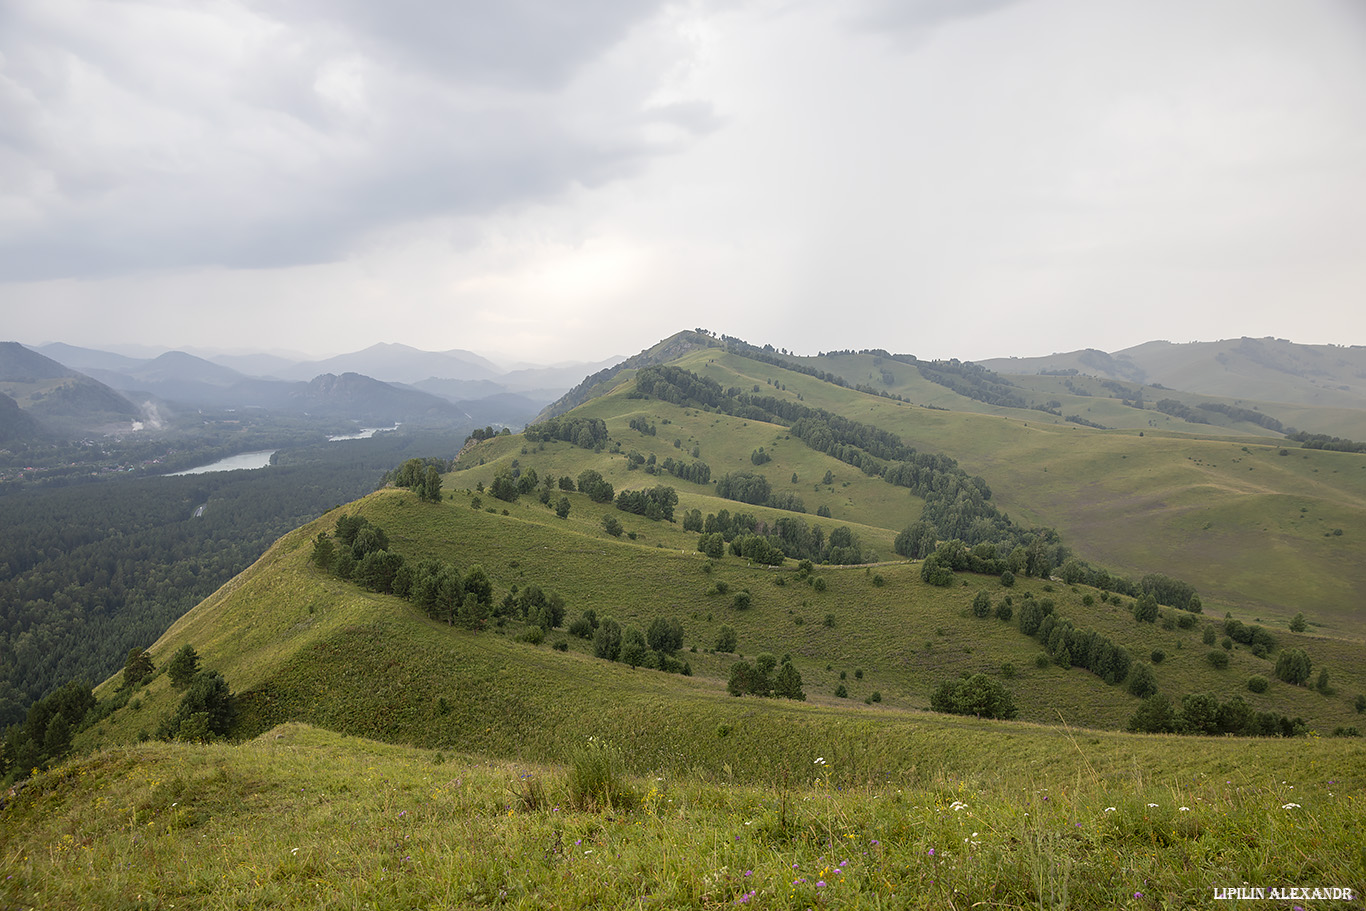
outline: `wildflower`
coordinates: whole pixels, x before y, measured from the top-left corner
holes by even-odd
[[[1191,809],[1190,808],[1186,806],[1181,806],[1180,808],[1179,806],[1179,811],[1183,812],[1187,812]]]
[[[827,763],[823,757],[817,757],[814,761],[814,765],[824,765]]]
[[[1113,807],[1108,807],[1104,809],[1104,812],[1108,813],[1112,812],[1116,812],[1116,807],[1111,806]]]
[[[967,804],[963,802],[955,800],[950,806],[950,809],[956,812],[967,809]]]
[[[935,856],[935,849],[931,847],[928,851],[928,855],[932,857],[933,856]]]
[[[1296,809],[1301,807],[1301,805],[1297,803],[1291,803],[1283,804],[1282,809]]]
[[[736,904],[747,904],[756,894],[757,890],[751,890],[736,899]]]
[[[823,880],[818,880],[816,884],[816,888],[825,888],[828,884]]]
[[[1136,899],[1140,899],[1144,896],[1142,892],[1135,892],[1134,894],[1134,898]]]
[[[1149,808],[1157,808],[1159,805],[1155,803],[1148,803],[1147,806]]]
[[[745,877],[749,877],[753,874],[753,870],[745,870],[743,876]]]

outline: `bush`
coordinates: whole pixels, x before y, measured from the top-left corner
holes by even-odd
[[[1001,586],[1009,588],[1013,586],[1015,582],[1015,576],[1009,569],[1002,572],[1000,579]]]
[[[1211,666],[1219,670],[1226,669],[1229,664],[1229,656],[1226,651],[1212,650],[1207,655],[1207,659]]]
[[[848,698],[848,693],[844,684],[839,684],[833,694],[838,698]]]
[[[972,603],[972,611],[975,617],[984,619],[991,615],[992,605],[990,598],[985,591],[979,591],[975,596]]]
[[[1264,676],[1260,675],[1252,675],[1247,682],[1247,687],[1251,692],[1258,693],[1263,693],[1268,689],[1269,683],[1268,679]]]
[[[637,798],[624,777],[623,764],[618,752],[599,741],[590,738],[586,746],[576,751],[570,758],[568,781],[570,800],[577,809],[584,811],[629,811],[636,806]]]
[[[1008,679],[1014,679],[1017,675],[1017,670],[1014,664],[1009,662],[1007,662],[1002,664],[1000,673],[1003,678]]]
[[[1211,626],[1206,626],[1202,634],[1202,640],[1205,645],[1214,645],[1217,637],[1214,628]]]
[[[752,595],[747,589],[740,591],[735,594],[731,605],[737,610],[746,610],[751,606],[752,600]]]
[[[1152,663],[1159,664],[1165,660],[1166,654],[1164,650],[1160,649],[1154,649],[1150,656]]]
[[[531,625],[515,637],[516,641],[534,645],[539,645],[544,641],[545,633],[544,629],[538,625]]]
[[[989,718],[1009,719],[1016,717],[1017,712],[1012,693],[999,682],[983,674],[979,673],[953,681],[944,681],[931,696],[931,709],[935,711]]]
[[[995,607],[995,614],[998,619],[1007,622],[1011,622],[1013,615],[1013,608],[1007,599]]]
[[[829,628],[834,628],[836,625],[836,617],[834,613],[826,613],[823,620],[824,627]]]
[[[714,647],[717,652],[728,653],[733,653],[738,645],[738,638],[736,630],[732,627],[727,625],[723,625],[718,632]]]
[[[883,700],[880,691],[874,691],[869,697],[869,702],[874,703],[879,703]]]
[[[614,516],[608,515],[604,515],[602,521],[603,528],[610,536],[619,537],[623,534],[623,527],[620,522]]]

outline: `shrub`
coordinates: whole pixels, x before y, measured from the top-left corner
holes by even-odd
[[[1001,586],[1009,588],[1013,586],[1015,582],[1015,576],[1009,569],[1002,572],[1000,579]]]
[[[739,591],[735,594],[731,605],[737,610],[746,610],[751,606],[752,600],[752,595],[747,589]]]
[[[736,631],[733,627],[727,625],[723,625],[718,632],[714,647],[716,651],[726,653],[733,653],[738,645],[738,637]]]
[[[836,624],[836,617],[834,613],[826,613],[824,617],[823,624],[826,628],[834,628]]]
[[[875,691],[868,697],[870,702],[875,703],[879,703],[883,700],[880,691]]]
[[[1208,662],[1216,669],[1222,670],[1227,668],[1229,664],[1229,654],[1225,651],[1212,650],[1207,655]]]
[[[1150,656],[1152,663],[1159,664],[1165,660],[1166,654],[1164,650],[1160,649],[1154,649]]]
[[[1247,682],[1247,688],[1252,692],[1261,694],[1266,691],[1269,685],[1269,681],[1265,676],[1259,675],[1252,675]]]
[[[1007,662],[1001,665],[1001,676],[1006,679],[1013,679],[1017,674],[1017,670],[1014,664],[1009,662]]]
[[[848,693],[844,684],[839,684],[833,694],[838,698],[848,698]]]
[[[985,591],[980,591],[975,595],[972,605],[972,611],[975,617],[980,618],[986,618],[991,615],[992,605],[991,600]]]
[[[931,696],[931,709],[935,711],[989,718],[1011,719],[1015,717],[1017,712],[1012,693],[999,682],[983,674],[979,673],[953,681],[944,681]]]
[[[822,577],[815,577],[812,583],[813,587],[816,592],[824,592],[827,588],[826,580]]]
[[[544,641],[545,633],[544,629],[538,625],[531,625],[515,637],[516,641],[534,645],[539,645]]]
[[[1205,645],[1211,645],[1215,644],[1216,638],[1216,634],[1212,626],[1206,626],[1202,634],[1202,640]]]
[[[1013,615],[1013,608],[1008,599],[996,606],[995,613],[996,617],[1001,620],[1007,622],[1011,622]]]
[[[1128,685],[1128,691],[1133,695],[1140,698],[1145,698],[1157,692],[1157,685],[1155,677],[1150,667],[1140,663],[1135,665],[1129,676]]]
[[[604,515],[602,521],[603,528],[610,536],[619,537],[623,534],[623,528],[619,520],[610,515]]]
[[[1359,694],[1356,698],[1354,705],[1355,711],[1359,714],[1366,713],[1366,694]]]
[[[1050,663],[1048,656],[1042,654],[1035,657],[1035,664],[1036,668],[1041,669],[1047,668]]]
[[[624,778],[623,764],[618,751],[599,741],[591,738],[586,745],[571,756],[568,779],[570,799],[574,806],[583,811],[628,811],[634,808],[638,799]]]

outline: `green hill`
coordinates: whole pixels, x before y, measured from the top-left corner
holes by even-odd
[[[84,758],[41,776],[4,809],[0,849],[19,879],[3,889],[11,903],[116,905],[143,893],[186,900],[263,888],[275,903],[547,906],[637,902],[805,907],[823,899],[813,882],[851,886],[839,903],[870,908],[908,894],[1010,904],[1114,903],[1118,892],[1187,904],[1225,881],[1360,880],[1354,811],[1338,799],[1366,781],[1355,739],[1366,681],[1349,551],[1363,524],[1360,455],[1288,450],[1225,428],[1099,430],[1017,404],[985,404],[994,380],[864,353],[790,363],[779,353],[686,333],[628,365],[598,376],[523,434],[478,435],[462,450],[435,503],[406,488],[385,488],[283,536],[259,561],[180,619],[150,649],[156,673],[131,687],[111,678],[73,746]],[[166,668],[186,644],[235,691],[234,748],[135,744],[165,732],[196,737],[194,724],[166,726],[185,696]],[[1144,703],[1130,691],[1140,674],[1192,724],[1210,732],[1260,716],[1311,736],[1224,738],[1119,733]],[[512,857],[551,856],[575,839],[621,855],[636,873],[591,879],[552,875]],[[989,720],[927,711],[956,684],[1010,693],[1017,720]],[[730,695],[767,657],[800,675],[804,700]],[[598,657],[611,619],[629,637],[681,628],[682,649]],[[1146,603],[1136,580],[1155,572],[1195,585],[1205,613]],[[907,560],[905,528],[929,522],[974,540]],[[494,865],[461,865],[430,839],[454,824]],[[624,788],[608,813],[574,783],[594,767]],[[1308,686],[1277,680],[1277,660],[1299,648],[1313,667]],[[887,864],[846,869],[832,856],[843,838]],[[120,865],[130,850],[142,861],[185,872],[176,880]],[[351,533],[362,557],[354,579],[338,577]],[[847,378],[867,366],[889,371],[882,391]],[[156,846],[134,848],[120,832],[149,825]],[[452,578],[461,580],[463,603],[420,581]],[[732,543],[711,557],[698,550],[709,527]],[[1278,583],[1320,599],[1277,602]],[[1302,609],[1312,624],[1300,634],[1283,622]],[[58,856],[83,851],[79,876]],[[193,856],[205,838],[223,861]],[[395,833],[407,811],[422,828]],[[1081,571],[1105,588],[1063,580]],[[669,498],[630,497],[668,486]],[[667,875],[665,856],[689,858]],[[380,831],[362,845],[347,832]]]

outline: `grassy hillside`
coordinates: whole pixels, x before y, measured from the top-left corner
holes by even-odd
[[[771,388],[768,381],[778,381],[806,403],[890,430],[921,450],[947,454],[991,485],[995,502],[1018,521],[1057,528],[1071,548],[1088,560],[1134,576],[1158,571],[1193,582],[1207,598],[1207,610],[1228,611],[1243,619],[1283,625],[1301,610],[1327,634],[1358,638],[1366,634],[1366,620],[1358,609],[1366,586],[1366,564],[1354,557],[1366,535],[1366,455],[1296,449],[1253,425],[1221,426],[1190,424],[1150,410],[1138,411],[1111,400],[1103,407],[1128,411],[1145,422],[1122,430],[1095,430],[1047,413],[985,405],[924,380],[913,367],[868,355],[842,355],[810,360],[853,380],[886,368],[898,377],[889,390],[907,400],[897,401],[863,393],[729,353],[698,352],[677,362],[726,386]],[[1066,402],[1061,411],[1120,426],[1109,412],[1085,411]],[[1074,396],[1070,400],[1097,403],[1101,400]]]
[[[1211,887],[1245,882],[1353,885],[1366,873],[1359,809],[1366,767],[1357,739],[1326,736],[1363,723],[1353,703],[1366,686],[1353,608],[1312,611],[1304,635],[1271,622],[1279,650],[1302,647],[1333,681],[1327,693],[1274,680],[1273,660],[1222,638],[1224,612],[1283,619],[1291,606],[1265,595],[1268,571],[1324,600],[1343,596],[1330,575],[1354,578],[1348,551],[1366,513],[1354,456],[1279,450],[1237,435],[1217,439],[1165,431],[1098,431],[1012,408],[990,414],[871,395],[713,347],[687,350],[676,363],[723,383],[873,423],[984,475],[1013,517],[1058,525],[1084,557],[1132,572],[1158,570],[1193,580],[1207,595],[1204,617],[1163,608],[1153,624],[1135,621],[1131,600],[1051,579],[957,573],[948,587],[931,586],[892,549],[896,532],[919,517],[926,501],[803,444],[785,426],[632,395],[636,367],[613,372],[573,416],[603,420],[611,440],[599,450],[507,434],[465,447],[437,503],[404,489],[383,489],[283,536],[259,561],[174,624],[150,649],[159,668],[186,643],[237,692],[236,747],[144,744],[182,699],[165,672],[121,693],[114,678],[96,691],[111,712],[75,736],[75,761],[40,776],[0,811],[5,903],[71,907],[316,905],[322,907],[818,906],[1185,906],[1208,901]],[[432,619],[400,597],[366,591],[313,564],[313,539],[355,514],[386,530],[391,550],[412,563],[430,557],[488,574],[495,603],[534,584],[563,598],[571,621],[587,609],[644,631],[658,617],[680,622],[688,676],[596,659],[590,641],[497,615],[477,632]],[[553,487],[541,503],[543,480],[596,469],[620,491],[668,484],[678,490],[677,510],[749,512],[766,523],[794,513],[717,498],[715,487],[642,470],[650,457],[706,461],[713,479],[740,470],[763,471],[776,493],[802,498],[805,523],[852,531],[871,564],[802,569],[697,553],[697,534]],[[1307,721],[1311,736],[1281,740],[1119,734],[1140,703],[1125,687],[1053,660],[1015,621],[974,615],[979,593],[996,605],[1050,602],[1055,615],[1099,632],[1151,671],[1162,694],[1204,693]],[[978,672],[1012,690],[1020,719],[994,722],[926,711],[937,685]],[[803,679],[806,701],[729,696],[725,684],[735,663],[763,652],[789,657]],[[489,493],[497,476],[512,470],[542,478],[535,490],[507,503]],[[1255,520],[1287,553],[1241,554]],[[618,785],[607,808],[581,783],[589,771]],[[1222,561],[1227,600],[1192,568]],[[1184,564],[1160,538],[1188,527]],[[738,633],[734,653],[714,648],[724,625]],[[1251,676],[1273,678],[1262,694],[1248,690]]]
[[[489,761],[481,757],[386,745],[298,725],[282,726],[240,746],[152,744],[98,753],[36,779],[0,812],[0,854],[5,872],[0,899],[14,907],[384,908],[713,907],[1182,907],[1209,906],[1213,887],[1246,883],[1359,886],[1364,876],[1359,806],[1366,774],[1362,753],[1341,742],[1203,744],[1200,751],[1173,751],[1169,739],[1105,736],[1056,741],[1052,733],[1013,727],[1003,740],[965,725],[916,739],[923,751],[991,753],[991,766],[938,771],[913,764],[881,778],[860,765],[858,752],[820,752],[816,742],[798,745],[792,774],[769,788],[654,769],[639,777],[613,771],[611,746],[581,745],[565,765]],[[609,810],[595,806],[593,780],[612,782],[616,799]],[[1311,907],[1356,907],[1353,901],[1316,901]]]

